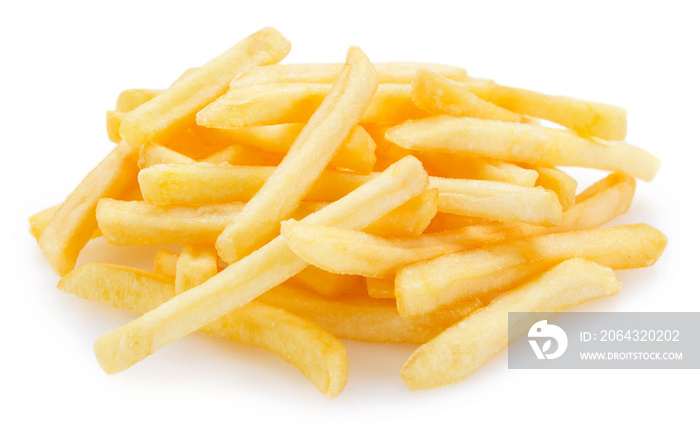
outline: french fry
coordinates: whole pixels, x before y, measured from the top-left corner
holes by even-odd
[[[266,152],[282,154],[286,154],[305,125],[301,123],[291,123],[269,126],[251,127],[235,129],[221,129],[201,127],[196,127],[196,132],[205,139],[219,145],[241,144],[250,147],[257,148]],[[363,175],[371,172],[376,160],[375,151],[376,145],[369,134],[361,126],[356,126],[342,143],[336,154],[330,162],[331,166],[352,170]]]
[[[338,63],[328,64],[278,64],[254,67],[240,74],[231,81],[230,88],[277,83],[293,82],[300,83],[333,83],[337,78],[344,64]],[[388,63],[373,63],[379,83],[410,83],[418,69],[423,68],[439,74],[456,81],[462,81],[468,76],[464,69],[448,65],[413,62],[390,62]]]
[[[171,277],[173,281],[176,273],[176,267],[178,258],[178,254],[167,249],[163,248],[159,248],[155,254],[154,263],[154,271],[155,273]]]
[[[542,275],[518,287],[495,299],[487,306],[474,312],[417,349],[409,358],[402,369],[401,375],[410,390],[423,390],[456,383],[467,378],[506,347],[509,343],[508,312],[533,312],[517,326],[518,332],[510,335],[522,335],[526,333],[525,325],[530,325],[544,318],[534,313],[559,312],[591,300],[617,294],[621,289],[621,285],[611,269],[582,259],[572,259],[563,262]]]
[[[504,242],[499,244],[445,255],[401,268],[396,272],[395,291],[399,313],[408,317],[423,315],[462,299],[473,298],[486,293],[500,292],[510,289],[516,284],[530,278],[527,266],[541,265],[546,269],[563,260],[576,257],[584,258],[615,269],[639,268],[653,265],[664,250],[667,240],[661,232],[647,224],[634,224],[545,235]],[[507,271],[513,274],[502,274]]]
[[[364,290],[364,281],[362,277],[358,276],[333,274],[317,268],[311,265],[294,276],[295,284],[311,291],[323,297],[330,298],[337,298],[342,296],[358,294],[359,292]]]
[[[264,85],[238,87],[234,88],[200,111],[197,115],[197,124],[204,127],[228,129],[306,122],[320,105],[331,89],[330,84],[302,83],[272,83]],[[380,84],[366,110],[359,120],[362,123],[394,123],[409,119],[425,117],[426,113],[415,106],[411,99],[410,86],[405,84]]]
[[[421,344],[426,342],[454,323],[480,307],[481,303],[477,300],[469,301],[456,308],[416,319],[406,319],[399,316],[394,301],[374,299],[368,296],[356,295],[332,299],[323,297],[306,290],[292,287],[286,284],[274,288],[258,297],[257,301],[280,307],[303,318],[312,321],[339,338],[369,342],[406,343]]]
[[[119,127],[120,129],[122,119],[125,113],[116,111],[108,110],[106,113],[106,129],[109,140],[113,142],[117,143],[121,141],[121,137],[119,133]]]
[[[660,167],[660,160],[643,149],[625,143],[582,138],[573,131],[540,127],[519,123],[507,123],[463,117],[439,116],[408,122],[390,129],[386,132],[386,138],[404,148],[420,150],[465,153],[542,166],[579,166],[624,173],[650,182]]]
[[[132,111],[141,105],[151,100],[165,91],[161,90],[140,89],[128,89],[121,92],[117,98],[115,110],[118,112],[122,112],[126,113]]]
[[[164,146],[152,143],[146,143],[141,147],[138,162],[139,169],[143,169],[160,164],[192,164],[196,161]]]
[[[231,263],[249,254],[275,237],[279,232],[279,222],[292,213],[312,187],[351,131],[365,110],[377,88],[376,74],[369,60],[359,48],[352,47],[348,50],[346,66],[335,84],[290,148],[287,154],[265,183],[246,205],[241,213],[225,229],[217,240],[216,247],[220,257],[225,261]]]
[[[366,286],[368,295],[373,298],[378,299],[395,299],[394,292],[394,282],[395,278],[393,276],[388,278],[365,277]]]
[[[120,197],[133,183],[137,174],[136,155],[133,148],[126,144],[120,142],[96,168],[91,171],[67,198],[54,214],[39,238],[39,247],[53,269],[58,275],[63,276],[74,268],[79,253],[92,236],[97,227],[97,222],[95,216],[96,205],[100,198],[107,197]]]
[[[495,85],[486,99],[495,104],[512,111],[522,114],[545,119],[571,129],[584,136],[593,136],[608,140],[624,141],[627,131],[626,110],[622,108],[568,97],[547,95],[532,91],[499,85]]]
[[[301,371],[323,394],[330,398],[336,397],[343,389],[347,379],[347,357],[345,349],[338,339],[316,325],[282,309],[259,302],[251,302],[245,306],[218,319],[200,329],[202,333],[265,349],[281,357]],[[175,296],[175,287],[170,277],[127,267],[91,263],[82,265],[60,280],[58,289],[82,298],[141,313],[155,309]]]
[[[421,67],[416,73],[411,85],[412,99],[416,106],[432,115],[440,115],[445,114],[511,122],[522,122],[522,116],[493,104],[480,98],[465,87],[445,77]]]
[[[397,268],[443,255],[512,239],[593,228],[604,224],[627,211],[631,203],[635,188],[635,181],[631,177],[612,173],[582,193],[575,204],[563,214],[563,222],[557,227],[532,226],[525,224],[475,224],[451,231],[427,234],[412,238],[384,239],[355,231],[290,222],[283,226],[283,235],[295,253],[317,267],[336,273],[385,278],[393,276]],[[390,286],[383,282],[380,289],[386,289]],[[390,296],[394,295],[392,280]],[[382,290],[374,292],[380,294]]]
[[[432,218],[436,215],[438,202],[438,189],[430,189],[406,202],[370,225],[364,229],[365,232],[382,237],[393,237],[416,236],[421,234],[431,222]]]
[[[539,174],[535,170],[524,168],[501,160],[489,159],[456,153],[424,152],[415,152],[425,165],[426,170],[432,175],[439,177],[458,179],[472,179],[504,182],[526,187],[534,187]]]
[[[431,187],[439,189],[438,204],[438,211],[443,212],[505,222],[521,222],[539,225],[558,225],[562,219],[562,206],[555,192],[539,187],[524,187],[508,183],[474,180],[454,179],[430,177]]]
[[[45,209],[29,217],[28,220],[30,224],[30,234],[38,241],[41,235],[53,216],[57,212],[61,205],[60,204]]]
[[[125,369],[161,348],[241,306],[298,273],[308,265],[291,251],[282,238],[278,237],[254,253],[231,265],[203,284],[174,298],[138,319],[101,337],[95,344],[95,351],[98,361],[106,372],[115,373]],[[371,181],[336,202],[305,218],[305,222],[324,225],[334,225],[351,229],[361,229],[408,200],[426,190],[428,185],[427,176],[416,158],[407,157]]]
[[[271,153],[253,148],[240,145],[232,145],[201,159],[200,161],[214,164],[227,163],[234,165],[255,166],[259,165],[264,166],[278,166],[284,156],[275,153]]]
[[[564,172],[556,168],[542,167],[536,166],[532,168],[537,172],[538,176],[535,186],[536,185],[552,191],[557,194],[558,199],[564,210],[568,209],[574,203],[577,186],[577,181]]]
[[[244,39],[226,52],[199,68],[192,71],[161,94],[126,114],[122,119],[119,132],[122,138],[133,147],[139,147],[147,142],[162,143],[170,139],[173,135],[181,132],[195,124],[195,116],[197,112],[226,92],[229,82],[239,73],[255,65],[264,65],[277,62],[286,56],[290,49],[290,43],[278,32],[271,28],[266,28]]]
[[[481,225],[490,223],[494,223],[494,221],[490,221],[482,218],[476,218],[467,216],[438,212],[433,218],[428,226],[424,231],[426,233],[431,233],[447,231],[469,226],[474,225]]]
[[[181,253],[177,261],[175,279],[175,293],[179,294],[200,285],[218,273],[218,257],[214,248],[210,246],[196,245],[184,245]]]

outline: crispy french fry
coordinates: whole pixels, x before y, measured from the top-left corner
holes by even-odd
[[[38,241],[41,235],[53,216],[57,212],[61,205],[60,204],[45,209],[29,217],[28,220],[30,224],[30,234]]]
[[[548,120],[573,130],[584,136],[593,136],[608,140],[624,140],[627,133],[626,110],[622,108],[568,97],[547,95],[532,91],[499,85],[495,85],[486,98],[491,102],[502,107],[515,112]]]
[[[197,115],[197,124],[204,127],[230,129],[291,123],[307,122],[332,88],[330,84],[302,83],[272,83],[270,84],[234,88],[203,109]],[[426,113],[415,106],[411,99],[410,86],[405,84],[380,84],[359,122],[364,123],[394,123],[409,119],[425,117]]]
[[[555,192],[539,187],[524,187],[508,183],[476,180],[454,179],[431,177],[430,181],[431,187],[439,190],[438,203],[438,211],[505,222],[521,222],[539,225],[558,225],[562,219],[562,206]]]
[[[311,265],[294,276],[295,284],[306,289],[310,290],[323,297],[330,298],[337,298],[341,296],[357,294],[363,290],[364,281],[362,277],[351,275],[343,275],[333,274],[317,268]]]
[[[439,116],[408,122],[390,129],[386,132],[386,138],[404,148],[420,150],[465,153],[542,166],[579,166],[625,173],[650,182],[660,167],[660,160],[643,149],[625,143],[582,138],[573,131],[540,127],[519,123],[507,123],[463,117]]]
[[[337,78],[344,64],[338,63],[328,63],[326,64],[278,64],[254,67],[238,75],[230,84],[231,88],[274,83],[296,82],[301,83],[333,83]],[[392,62],[388,63],[373,63],[379,83],[410,83],[418,69],[424,68],[456,81],[462,81],[468,76],[464,69],[448,65],[416,62]]]
[[[192,71],[161,94],[126,114],[122,119],[119,133],[124,140],[134,147],[139,147],[147,142],[162,143],[195,124],[195,116],[197,112],[226,92],[229,82],[239,73],[255,65],[264,65],[277,62],[286,56],[290,49],[290,44],[276,29],[266,28],[244,39],[226,52],[199,68]]]
[[[538,317],[535,312],[560,312],[585,302],[619,293],[621,285],[611,269],[582,259],[572,259],[561,263],[537,278],[516,288],[493,300],[488,306],[474,312],[461,321],[449,328],[415,351],[406,362],[401,372],[402,377],[410,390],[422,390],[455,383],[467,378],[509,345],[508,312],[533,312],[519,325],[518,336],[527,333],[525,327],[543,319],[542,314]]]
[[[118,97],[116,103],[115,111],[124,113],[132,111],[141,105],[151,100],[165,91],[161,90],[141,89],[128,89],[121,92]]]
[[[399,312],[408,317],[423,315],[462,299],[473,298],[485,293],[502,292],[531,277],[527,265],[541,265],[547,268],[568,258],[581,257],[615,269],[622,269],[646,267],[654,264],[664,250],[667,240],[661,232],[647,224],[634,224],[552,234],[510,241],[491,246],[445,255],[401,268],[396,272],[395,291]],[[498,280],[492,280],[496,274],[500,275]],[[513,274],[502,274],[506,269]]]
[[[203,284],[174,298],[138,319],[101,337],[95,344],[95,353],[100,364],[107,373],[115,373],[125,369],[161,348],[241,306],[298,273],[308,265],[291,251],[282,238],[278,237],[254,253],[231,265]],[[407,157],[380,175],[338,201],[307,217],[304,221],[316,224],[334,225],[351,229],[362,229],[393,209],[426,190],[428,184],[427,175],[416,158]]]
[[[277,125],[241,128],[237,129],[221,129],[201,127],[197,127],[196,132],[205,139],[219,145],[241,144],[272,153],[286,154],[305,125],[301,123],[290,123]],[[343,142],[335,155],[330,162],[331,166],[352,170],[358,173],[364,174],[371,172],[376,160],[375,151],[376,145],[369,134],[361,126],[356,126]]]
[[[445,114],[511,122],[522,122],[522,116],[493,104],[480,98],[465,87],[445,77],[423,68],[419,68],[411,84],[412,94],[412,99],[416,106],[432,115],[438,115]]]
[[[336,397],[343,389],[347,379],[347,356],[343,346],[338,339],[316,325],[282,309],[259,302],[251,302],[245,306],[218,319],[200,329],[202,333],[262,348],[281,357],[301,371],[323,394],[330,398]],[[141,313],[155,309],[175,296],[175,287],[170,277],[127,267],[91,263],[83,265],[61,279],[58,289],[82,298]]]
[[[552,191],[557,194],[560,203],[565,211],[567,209],[574,203],[577,186],[577,181],[566,173],[556,168],[542,167],[536,166],[532,168],[539,174],[535,185]]]
[[[399,237],[420,235],[430,223],[433,217],[436,215],[438,202],[438,189],[430,189],[404,203],[390,212],[364,229],[365,232],[382,237]]]
[[[368,295],[373,298],[378,299],[395,299],[394,292],[394,282],[395,278],[393,276],[388,278],[365,277],[366,286]]]
[[[175,279],[175,293],[178,294],[182,293],[201,284],[218,273],[218,257],[214,248],[210,246],[194,245],[184,245],[181,253],[177,261]]]
[[[272,289],[258,297],[257,301],[280,307],[301,317],[312,321],[339,338],[359,341],[421,344],[427,341],[454,323],[480,307],[481,303],[477,300],[466,302],[458,308],[443,311],[435,314],[414,319],[407,319],[400,317],[393,300],[382,300],[360,295],[351,296],[334,299],[326,298],[305,290],[292,287],[286,284]]]
[[[61,276],[73,269],[79,253],[92,236],[97,227],[97,222],[95,216],[96,205],[100,198],[107,197],[119,197],[132,185],[137,175],[136,154],[133,148],[123,142],[112,150],[108,156],[89,173],[54,214],[39,238],[39,245],[42,252],[55,272]]]
[[[168,276],[174,279],[176,272],[176,267],[178,258],[178,254],[167,249],[163,248],[159,248],[155,254],[154,263],[154,272],[163,275]]]
[[[369,277],[393,277],[396,269],[409,264],[456,252],[496,243],[509,239],[587,229],[600,226],[627,211],[631,203],[635,188],[635,179],[625,175],[611,174],[582,193],[575,204],[563,214],[563,222],[557,227],[532,226],[525,224],[476,224],[452,231],[421,235],[413,238],[383,239],[360,232],[290,222],[283,227],[283,235],[292,249],[308,262],[325,270],[343,274],[354,274]],[[390,295],[394,294],[392,281]],[[384,282],[384,289],[389,286]]]
[[[246,205],[241,213],[225,229],[217,240],[216,247],[220,257],[225,261],[231,263],[249,254],[274,238],[279,232],[279,223],[293,212],[312,187],[351,131],[365,110],[377,88],[376,74],[369,60],[359,48],[352,47],[348,50],[346,66],[335,84],[299,135],[280,164],[265,183]]]

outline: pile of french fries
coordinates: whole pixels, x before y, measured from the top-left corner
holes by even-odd
[[[508,345],[507,312],[555,312],[621,291],[613,270],[651,266],[666,246],[666,236],[646,223],[600,227],[629,210],[635,190],[635,178],[651,181],[661,164],[652,154],[626,143],[626,110],[612,106],[499,85],[491,80],[471,77],[460,67],[419,63],[371,63],[359,48],[350,47],[345,64],[278,64],[290,51],[290,43],[277,31],[268,27],[246,38],[204,66],[188,70],[166,90],[126,90],[119,95],[115,110],[107,113],[108,137],[118,144],[62,203],[30,217],[31,231],[52,268],[60,275],[59,290],[143,315],[100,338],[95,345],[96,358],[107,374],[122,371],[168,344],[196,331],[267,349],[297,367],[323,393],[332,399],[342,391],[347,379],[347,354],[340,339],[420,344],[400,373],[410,390],[426,389],[462,381]],[[159,248],[152,271],[99,263],[75,264],[87,241],[101,236],[112,245],[183,245],[180,254]],[[576,196],[577,181],[556,166],[579,166],[613,172]]]

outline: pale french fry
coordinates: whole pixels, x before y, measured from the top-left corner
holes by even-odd
[[[196,131],[205,139],[219,145],[241,144],[272,153],[286,154],[305,125],[301,123],[290,123],[277,125],[241,128],[237,129],[221,129],[201,127],[197,127]],[[356,126],[343,142],[335,155],[330,162],[331,166],[352,170],[358,173],[364,174],[371,172],[376,160],[375,151],[376,145],[369,134],[361,126]]]
[[[364,281],[362,277],[351,275],[343,275],[333,274],[311,265],[294,276],[295,284],[299,286],[312,291],[321,296],[328,298],[337,298],[341,296],[357,294],[364,290]]]
[[[259,302],[251,302],[243,307],[214,321],[200,329],[202,333],[262,348],[281,357],[301,371],[323,394],[330,398],[336,397],[343,389],[347,379],[347,356],[343,346],[338,339],[316,325],[282,309]],[[141,313],[155,309],[175,296],[175,287],[170,277],[127,267],[91,263],[83,265],[61,279],[58,289],[82,298]]]
[[[124,113],[132,111],[141,105],[151,100],[165,91],[161,90],[141,89],[128,89],[121,92],[118,97],[116,103],[115,111]]]
[[[106,129],[108,137],[111,141],[117,143],[121,141],[121,137],[119,133],[119,128],[121,125],[121,121],[125,113],[121,112],[114,111],[108,110],[106,113]]]
[[[227,163],[232,165],[267,166],[277,166],[281,161],[283,156],[275,153],[271,153],[249,147],[238,145],[232,145],[223,149],[201,159],[200,161],[214,164]]]
[[[122,327],[102,336],[95,344],[95,351],[98,361],[106,372],[115,373],[125,369],[161,348],[241,306],[298,273],[309,265],[291,252],[282,237],[278,237],[254,253],[231,265],[203,284],[174,298],[156,309]],[[305,218],[305,222],[326,225],[334,225],[351,229],[362,229],[401,204],[426,190],[428,185],[427,175],[422,169],[420,162],[416,158],[407,157],[380,175],[338,201]]]
[[[462,299],[473,298],[485,293],[502,292],[531,277],[526,267],[530,265],[541,265],[547,268],[568,258],[581,257],[615,269],[639,268],[653,265],[664,250],[667,240],[661,232],[647,224],[634,224],[560,233],[519,239],[477,249],[445,255],[401,268],[396,272],[395,291],[399,313],[408,317],[423,315]],[[491,280],[498,273],[500,280]],[[502,274],[506,269],[514,274]]]
[[[390,129],[386,132],[386,138],[404,148],[420,150],[465,153],[542,166],[579,166],[624,173],[650,182],[660,167],[660,160],[643,149],[625,143],[582,138],[573,131],[533,126],[520,123],[509,123],[461,117],[439,116],[408,122]]]
[[[368,295],[373,298],[378,299],[395,299],[394,292],[394,282],[395,278],[393,276],[388,278],[365,277],[366,286]]]
[[[624,140],[627,133],[626,110],[622,108],[568,97],[547,95],[528,90],[504,86],[496,85],[485,99],[495,104],[514,112],[544,119],[572,129],[582,135],[587,136],[593,136],[608,140]]]
[[[524,187],[508,183],[476,180],[454,179],[431,177],[430,181],[431,187],[439,190],[438,203],[438,211],[443,212],[505,222],[520,222],[538,225],[558,225],[562,219],[562,207],[555,192],[539,187]]]
[[[175,293],[178,294],[182,293],[201,284],[218,273],[218,257],[214,248],[210,246],[196,245],[184,245],[181,253],[177,261],[175,279]]]
[[[391,300],[382,300],[360,295],[343,297],[335,299],[325,298],[307,290],[295,288],[286,284],[274,288],[258,297],[257,301],[280,307],[303,318],[308,319],[339,338],[370,342],[405,343],[423,344],[454,323],[480,307],[481,303],[477,300],[466,302],[457,308],[414,319],[406,319],[399,316],[395,302]]]
[[[534,313],[550,313],[563,311],[587,301],[617,294],[621,289],[621,285],[611,269],[582,259],[572,259],[561,263],[537,278],[518,287],[495,299],[487,306],[472,313],[463,320],[452,326],[418,349],[410,356],[401,371],[401,375],[410,390],[423,390],[460,382],[469,376],[509,345],[508,312],[533,312],[515,327],[519,328],[515,335],[511,330],[511,335],[518,336],[527,333],[526,327],[545,317]]]
[[[42,252],[55,272],[61,276],[73,269],[79,253],[92,236],[97,227],[95,213],[97,202],[104,197],[119,197],[132,185],[137,175],[136,154],[133,148],[124,143],[120,143],[111,151],[109,155],[89,173],[68,197],[54,214],[39,238],[39,245]]]
[[[416,106],[432,115],[438,115],[445,114],[511,122],[522,122],[522,116],[493,104],[480,98],[465,87],[445,77],[421,67],[416,73],[411,85],[412,93],[412,99]]]
[[[216,247],[220,257],[226,262],[231,263],[249,254],[274,238],[279,232],[279,223],[293,212],[312,187],[346,138],[356,125],[377,89],[376,74],[369,60],[359,48],[351,47],[348,51],[346,65],[335,84],[292,145],[287,154],[262,187],[245,206],[242,212],[225,229],[217,240]]]
[[[532,168],[539,174],[535,185],[552,191],[557,194],[558,199],[564,210],[568,209],[574,203],[577,186],[577,181],[566,173],[556,168],[542,167],[536,166]]]
[[[301,83],[333,83],[337,78],[344,64],[338,63],[320,64],[278,64],[254,67],[238,75],[230,84],[231,88],[274,83],[294,82]],[[373,63],[379,83],[410,83],[418,69],[424,68],[456,81],[462,81],[468,76],[464,69],[448,65],[416,62],[392,62],[388,63]]]
[[[159,248],[156,253],[154,260],[154,272],[158,274],[168,276],[174,279],[176,272],[176,267],[178,258],[178,254],[167,249],[163,248]]]
[[[233,88],[197,114],[197,124],[204,127],[230,129],[291,123],[307,122],[332,88],[330,84],[302,83],[271,83],[271,84]],[[394,123],[409,119],[424,117],[428,114],[414,105],[411,99],[410,85],[402,84],[380,84],[359,122],[364,123]]]
[[[189,73],[161,94],[126,114],[122,119],[119,133],[124,140],[134,147],[139,147],[147,142],[162,143],[195,124],[195,117],[197,112],[226,92],[229,82],[239,73],[255,65],[264,65],[277,62],[286,56],[290,49],[290,44],[276,29],[266,28],[244,39],[223,54]]]

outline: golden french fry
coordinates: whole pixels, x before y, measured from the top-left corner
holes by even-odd
[[[114,111],[108,110],[106,113],[106,129],[108,137],[111,141],[117,143],[121,141],[121,137],[119,133],[119,128],[121,125],[121,121],[125,113],[121,112]]]
[[[296,82],[301,83],[333,83],[337,78],[344,64],[338,63],[322,63],[320,64],[278,64],[254,67],[238,75],[230,84],[231,88],[274,83]],[[410,83],[418,69],[424,68],[456,81],[462,81],[468,76],[464,69],[448,65],[416,62],[391,62],[389,63],[373,63],[379,83]]]
[[[257,301],[280,307],[303,318],[308,319],[339,338],[370,342],[405,343],[423,344],[454,323],[480,307],[481,303],[477,300],[466,302],[459,307],[415,319],[406,319],[399,316],[394,300],[382,300],[360,295],[348,296],[335,299],[325,298],[308,291],[283,284],[270,290],[258,297]]]
[[[365,232],[382,237],[393,237],[416,236],[421,234],[431,222],[432,218],[436,215],[438,203],[438,189],[430,189],[406,202],[370,225],[364,229]]]
[[[175,279],[175,293],[180,294],[201,284],[218,273],[218,257],[214,248],[210,246],[196,245],[184,245],[181,253],[177,261]]]
[[[432,115],[438,115],[445,114],[511,122],[522,122],[522,116],[493,104],[480,98],[465,87],[445,77],[423,68],[419,68],[411,84],[412,94],[412,99],[416,106]]]
[[[253,127],[234,129],[222,129],[198,127],[196,131],[205,139],[220,145],[241,144],[272,153],[286,154],[305,125],[301,123],[290,123],[277,125]],[[356,126],[348,135],[330,162],[331,166],[352,170],[358,173],[364,174],[371,172],[376,160],[375,151],[376,145],[369,134],[361,126]]]
[[[310,265],[294,276],[295,284],[299,286],[314,292],[322,297],[331,298],[337,298],[341,296],[356,294],[363,290],[364,282],[363,278],[359,276],[333,274]]]
[[[226,92],[229,83],[238,73],[256,65],[264,65],[277,62],[286,56],[290,49],[290,43],[278,32],[272,28],[265,28],[243,40],[221,55],[203,66],[192,71],[161,94],[126,114],[122,119],[119,133],[124,140],[134,147],[139,147],[147,142],[162,143],[195,124],[195,117],[197,112]]]
[[[176,267],[178,258],[178,254],[167,249],[163,248],[159,248],[155,254],[154,263],[154,272],[163,275],[168,276],[174,279],[176,272]]]
[[[557,194],[558,199],[564,211],[574,204],[577,186],[577,181],[566,173],[556,168],[542,167],[536,166],[532,168],[539,174],[535,185],[552,191]]]
[[[393,276],[388,278],[365,277],[366,286],[368,295],[373,298],[378,299],[395,299],[394,292],[394,282],[395,278]]]
[[[41,235],[51,219],[61,206],[60,204],[45,209],[29,217],[28,220],[30,224],[30,234],[38,241]]]
[[[346,65],[335,84],[299,135],[280,164],[273,172],[270,177],[245,206],[243,210],[225,229],[217,240],[216,247],[220,257],[225,261],[231,263],[249,254],[274,238],[279,232],[279,223],[293,212],[312,187],[351,131],[365,110],[377,88],[376,74],[369,60],[359,48],[351,47],[348,51]]]
[[[622,108],[568,97],[547,95],[532,91],[499,85],[495,85],[485,99],[504,108],[518,113],[545,119],[571,129],[585,136],[593,136],[608,140],[624,140],[627,133],[626,110]]]
[[[265,349],[281,357],[301,371],[323,394],[330,398],[336,397],[343,389],[347,379],[347,356],[343,345],[334,336],[312,323],[282,309],[259,302],[252,302],[224,316],[201,328],[200,332]],[[141,313],[155,309],[175,296],[175,287],[170,277],[127,267],[91,263],[82,265],[60,280],[58,289],[82,298]]]
[[[160,164],[169,164],[173,163],[180,164],[192,164],[197,162],[192,159],[171,149],[164,146],[152,143],[146,143],[141,147],[138,162],[139,169],[143,169]]]
[[[115,111],[124,113],[132,111],[141,105],[151,100],[165,91],[161,90],[141,89],[128,89],[121,92],[118,97],[116,103]]]
[[[524,187],[508,183],[477,180],[454,179],[431,177],[430,181],[431,187],[439,189],[438,202],[438,211],[443,212],[505,222],[520,222],[538,225],[558,225],[562,219],[562,207],[555,192],[539,187]]]
[[[465,153],[542,166],[579,166],[625,173],[650,182],[660,167],[660,160],[643,149],[625,143],[582,138],[572,131],[534,126],[520,123],[509,123],[462,117],[440,116],[408,122],[390,129],[386,132],[386,138],[404,148],[420,150]]]
[[[467,216],[438,212],[424,231],[426,233],[431,233],[448,231],[473,225],[480,225],[494,223],[494,221],[490,221],[482,218],[476,218]]]
[[[426,170],[432,175],[440,177],[460,179],[472,179],[493,181],[509,183],[526,187],[534,187],[539,174],[534,170],[524,168],[501,160],[489,159],[458,153],[424,152],[416,152],[417,155],[425,165]]]
[[[78,255],[87,242],[92,238],[94,232],[97,228],[95,213],[97,202],[104,197],[118,197],[126,191],[133,183],[137,175],[136,154],[133,148],[124,143],[120,143],[108,156],[89,173],[68,197],[54,214],[39,238],[39,245],[42,252],[55,272],[62,276],[74,268]]]
[[[271,153],[249,147],[238,145],[232,145],[201,159],[200,161],[214,164],[227,163],[232,165],[265,166],[278,166],[284,156],[275,153]]]
[[[405,363],[401,375],[410,390],[423,390],[451,384],[464,380],[509,345],[508,312],[532,312],[519,326],[515,336],[527,333],[525,326],[547,317],[538,313],[563,311],[587,301],[617,294],[621,289],[621,285],[611,269],[582,259],[572,259],[563,262],[537,278],[520,286],[493,300],[488,306],[472,313],[463,320],[452,326],[416,350]]]
[[[279,237],[252,254],[231,265],[203,284],[174,298],[156,309],[122,327],[102,336],[95,344],[95,353],[100,364],[107,373],[116,373],[129,367],[166,345],[190,333],[225,314],[243,305],[304,269],[308,264],[296,256],[288,247],[283,238]],[[372,180],[336,202],[305,218],[305,222],[326,225],[334,225],[351,229],[362,229],[388,212],[427,189],[428,183],[427,175],[422,169],[420,162],[416,158],[407,157]]]
[[[531,271],[522,267],[541,265],[547,268],[568,258],[581,257],[615,269],[622,269],[646,267],[654,264],[664,250],[667,240],[661,232],[647,224],[633,224],[545,235],[504,242],[496,245],[445,255],[401,268],[396,272],[395,291],[399,313],[408,317],[423,315],[462,299],[473,298],[485,293],[500,292],[510,289],[516,284],[530,278]],[[492,280],[496,274],[500,275],[498,280]],[[507,270],[513,274],[503,274]]]
[[[330,84],[302,83],[273,83],[264,85],[237,87],[230,90],[197,114],[197,124],[204,127],[228,129],[306,122],[320,105],[331,89]],[[426,113],[415,106],[411,99],[410,86],[405,84],[380,84],[360,120],[361,123],[394,123],[409,119],[425,117]]]

